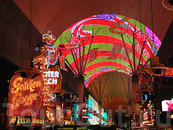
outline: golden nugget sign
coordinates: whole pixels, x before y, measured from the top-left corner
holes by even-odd
[[[38,107],[39,102],[41,101],[41,97],[39,96],[40,92],[40,87],[42,86],[41,82],[41,78],[40,76],[36,76],[34,79],[28,78],[24,78],[19,75],[14,75],[10,82],[10,88],[9,92],[10,97],[9,102],[9,109],[12,110],[14,115],[16,115],[21,114],[18,112],[20,112],[24,109],[32,109],[30,110],[35,111]]]

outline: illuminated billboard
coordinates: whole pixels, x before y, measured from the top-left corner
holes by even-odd
[[[42,72],[46,74],[46,76],[45,76],[47,79],[47,85],[57,85],[58,84],[58,80],[60,77],[59,71],[49,71],[45,72]]]
[[[41,80],[41,76],[36,76],[34,79],[21,77],[21,76],[16,74],[16,75],[13,76],[10,82],[9,95],[9,115],[14,116],[25,116],[29,114],[30,115],[36,111],[41,105],[41,86],[42,88]]]
[[[163,111],[173,111],[173,99],[169,100],[164,100],[161,102],[162,110]]]
[[[45,120],[44,120],[46,124],[55,123],[55,119],[56,121],[55,116],[55,107],[47,107],[43,108],[45,109]]]
[[[50,69],[47,69],[43,70],[43,75],[42,73],[43,81],[42,95],[43,97],[43,106],[55,107],[56,97],[56,93],[60,93],[61,91],[62,76],[59,68],[56,64],[55,66]]]
[[[98,102],[90,95],[89,94],[88,101],[88,107],[92,109],[93,112],[91,113],[90,111],[88,114],[89,116],[88,121],[89,121],[91,125],[95,125],[99,124],[99,117],[95,115],[97,113],[98,115],[99,111],[98,106]]]
[[[56,41],[53,46],[55,47],[59,47],[59,45],[67,44],[71,43],[76,45],[76,43],[80,41],[80,44],[77,49],[62,50],[62,53],[66,58],[70,67],[74,73],[79,73],[79,68],[83,68],[85,66],[84,74],[85,76],[85,81],[84,83],[87,88],[89,84],[94,78],[103,73],[113,71],[123,72],[128,74],[132,73],[132,67],[136,69],[139,64],[150,64],[146,61],[152,56],[155,56],[161,45],[161,42],[157,36],[147,27],[141,23],[131,18],[125,16],[112,14],[102,14],[100,15],[94,15],[81,20],[68,28],[64,31]],[[135,53],[135,63],[133,63],[133,53]],[[132,44],[135,43],[135,49],[133,52]],[[75,58],[76,62],[73,62]]]

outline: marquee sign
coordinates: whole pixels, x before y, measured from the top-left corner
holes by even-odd
[[[47,82],[48,85],[57,85],[58,83],[58,79],[60,78],[60,74],[59,71],[46,71],[48,72],[43,72],[46,74]]]
[[[41,80],[41,76],[36,76],[34,79],[21,77],[19,74],[13,76],[10,82],[9,97],[9,115],[16,116],[21,115],[25,115],[29,113],[31,114],[32,113],[39,107],[41,100],[41,94],[39,90],[42,85]]]
[[[58,65],[56,65],[48,69],[43,69],[43,75],[42,73],[43,81],[42,93],[43,101],[43,106],[55,106],[55,104],[54,104],[56,100],[56,94],[54,93],[61,92],[61,88],[62,76]]]

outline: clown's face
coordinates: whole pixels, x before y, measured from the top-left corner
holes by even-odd
[[[49,44],[51,44],[53,40],[52,39],[48,39],[45,41]]]

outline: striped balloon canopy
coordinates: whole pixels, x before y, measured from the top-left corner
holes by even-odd
[[[149,64],[148,59],[152,56],[156,55],[161,45],[161,42],[157,36],[147,27],[141,23],[131,18],[125,16],[112,14],[101,14],[99,15],[94,15],[81,20],[68,28],[59,36],[53,46],[58,47],[59,44],[74,44],[80,41],[79,47],[75,49],[64,50],[62,54],[66,57],[66,61],[74,73],[76,74],[80,73],[84,75],[84,83],[87,88],[94,78],[104,73],[114,71],[122,72],[127,74],[131,74],[139,65]],[[135,54],[135,63],[133,62],[134,60],[133,54]],[[134,44],[136,46],[131,46]]]

